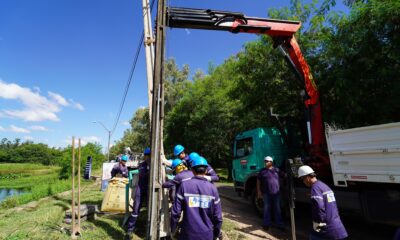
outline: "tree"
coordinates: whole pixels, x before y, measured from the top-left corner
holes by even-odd
[[[82,176],[86,165],[86,161],[89,156],[93,157],[92,158],[92,166],[95,170],[101,167],[105,157],[102,153],[102,149],[100,143],[88,143],[81,147],[81,171]],[[72,146],[70,145],[63,150],[62,155],[58,159],[57,164],[62,167],[60,174],[60,179],[65,179],[71,176],[72,172],[72,167],[71,163],[72,157]],[[75,157],[76,163],[78,158],[78,151],[75,147]]]
[[[320,76],[322,80],[320,86],[322,99],[324,104],[323,113],[327,120],[343,127],[354,127],[400,121],[400,105],[399,100],[400,85],[399,76],[400,62],[398,58],[400,54],[400,2],[394,0],[384,1],[370,0],[365,3],[361,2],[355,3],[349,16],[341,19],[337,23],[336,28],[325,42],[319,58],[319,66]]]
[[[113,157],[123,152],[125,147],[130,147],[133,152],[143,152],[144,148],[148,147],[150,144],[150,130],[149,115],[148,108],[139,108],[134,114],[134,115],[130,121],[130,129],[125,130],[124,134],[121,140],[117,141],[115,145],[111,149],[111,153]]]
[[[136,111],[130,121],[131,128],[126,130],[122,138],[112,147],[111,152],[113,157],[123,152],[125,147],[130,147],[133,152],[143,152],[144,148],[150,146],[150,126],[148,108],[143,108]],[[164,100],[165,101],[164,112],[167,118],[171,110],[181,99],[191,84],[188,78],[190,72],[189,65],[184,65],[181,69],[177,65],[174,59],[169,59],[165,61],[164,74],[165,93]],[[198,70],[193,78],[201,78],[204,74]],[[163,134],[168,135],[167,130]]]

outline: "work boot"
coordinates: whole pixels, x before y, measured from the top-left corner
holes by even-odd
[[[125,240],[129,240],[133,239],[133,232],[132,231],[128,231],[125,235]]]

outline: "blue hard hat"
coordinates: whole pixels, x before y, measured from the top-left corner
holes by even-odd
[[[129,157],[127,155],[123,155],[121,159],[123,161],[128,161]]]
[[[146,149],[145,147],[144,154],[145,155],[150,155],[151,154],[151,150],[148,146]]]
[[[174,155],[177,156],[184,151],[184,147],[181,145],[176,145],[174,148]]]
[[[200,156],[198,153],[194,152],[193,152],[189,154],[189,163],[193,162],[192,161]]]
[[[207,160],[204,157],[200,156],[198,157],[197,157],[193,160],[192,165],[192,167],[201,166],[208,166]]]
[[[178,165],[182,164],[182,160],[180,159],[174,159],[172,162],[172,163],[171,167],[174,171],[175,169]]]

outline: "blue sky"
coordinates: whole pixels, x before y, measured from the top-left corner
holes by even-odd
[[[31,140],[57,147],[65,147],[70,141],[72,136],[80,137],[86,142],[98,141],[105,147],[107,143],[107,132],[98,124],[91,123],[100,120],[109,130],[113,126],[136,49],[143,26],[141,7],[141,1],[127,0],[110,1],[104,0],[34,0],[3,0],[0,9],[0,138]],[[179,65],[189,64],[192,70],[200,69],[207,70],[208,63],[220,64],[226,58],[239,51],[245,42],[257,39],[256,35],[179,29],[168,30],[167,57],[174,57]],[[289,4],[289,0],[255,0],[249,1],[227,0],[170,0],[169,4],[173,6],[214,9],[243,12],[249,16],[267,17],[267,9],[273,7],[283,7]],[[127,123],[137,109],[147,105],[147,83],[145,69],[145,57],[142,49],[133,79],[120,120],[112,137],[112,142],[121,138],[124,130],[128,128]]]

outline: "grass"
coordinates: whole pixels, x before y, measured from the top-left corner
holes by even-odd
[[[0,203],[0,209],[8,209],[17,206],[49,196],[71,189],[71,179],[61,180],[59,178],[60,167],[52,166],[47,166],[36,164],[14,164],[0,164],[0,175],[2,176],[0,179],[0,188],[9,188],[26,190],[26,193],[9,197]]]
[[[44,195],[54,195],[14,208],[7,208],[0,209],[0,239],[12,240],[23,239],[70,239],[70,233],[71,225],[64,223],[65,210],[70,209],[71,203],[71,191],[65,192],[65,188],[70,189],[69,179],[64,182],[49,181],[45,184],[39,184],[37,188],[37,192],[32,189],[31,198],[26,195],[21,195],[14,199],[19,206],[21,202],[26,202],[32,199],[37,199]],[[121,225],[124,215],[120,214],[113,215],[105,214],[98,214],[96,219],[81,222],[81,239],[123,239],[125,232]],[[105,193],[99,191],[100,187],[100,182],[88,181],[82,181],[83,186],[81,192],[81,204],[92,204],[100,206]],[[137,231],[133,239],[144,239],[145,235],[147,222],[146,209],[144,208],[139,216],[137,224]],[[235,223],[227,219],[224,219],[222,229],[230,239],[244,239],[246,238],[235,230]],[[99,170],[93,175],[101,175]],[[56,192],[63,192],[62,194],[55,194]],[[40,168],[35,168],[34,171]]]
[[[49,169],[54,169],[54,168],[58,169],[61,167],[53,166],[45,166],[40,164],[22,163],[0,163],[0,175],[6,174],[9,173],[16,173],[27,172],[31,172],[35,170],[43,170],[44,168]]]
[[[247,239],[246,236],[245,236],[241,234],[237,231],[236,232],[236,227],[235,223],[228,219],[225,219],[223,220],[222,229],[226,235],[227,235],[229,240],[236,240]]]
[[[2,230],[0,233],[0,239],[70,239],[70,225],[64,223],[64,211],[70,208],[71,194],[64,194],[42,199],[35,203],[31,203],[20,208],[16,208],[0,211],[0,227]],[[106,216],[102,216],[95,220],[82,221],[81,225],[82,239],[122,239],[124,232],[119,226],[121,216],[111,215]],[[99,185],[91,183],[82,188],[81,203],[96,204],[100,205],[103,197],[103,193],[99,191]]]

